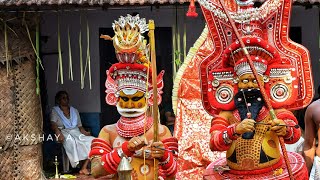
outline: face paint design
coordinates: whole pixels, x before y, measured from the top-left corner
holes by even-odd
[[[125,117],[137,117],[141,115],[146,112],[147,107],[147,103],[145,95],[143,92],[139,91],[133,94],[126,94],[122,91],[120,91],[117,106],[118,113]]]
[[[254,76],[253,74],[245,74],[241,76],[240,75],[238,85],[239,91],[235,96],[235,104],[239,112],[241,119],[242,120],[249,117],[247,117],[248,109],[252,116],[251,118],[255,120],[257,117],[260,111],[263,106],[264,102],[262,99],[262,97],[257,81]],[[243,140],[244,139],[252,139],[255,133],[256,132],[247,132],[242,135]],[[258,76],[263,84],[261,85],[264,85],[262,76]]]
[[[245,74],[239,77],[238,88],[241,89],[257,89],[259,87],[257,81],[254,76],[253,74]],[[259,76],[259,78],[262,83],[262,85],[264,85],[263,81],[263,77],[261,76]]]

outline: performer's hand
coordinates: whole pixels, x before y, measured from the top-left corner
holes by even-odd
[[[286,134],[286,126],[278,126],[281,125],[286,125],[284,121],[280,119],[276,119],[274,120],[273,120],[270,122],[271,126],[271,130],[275,132],[278,136],[285,136]]]
[[[242,134],[248,132],[253,132],[255,129],[255,121],[252,119],[245,119],[240,122],[242,123],[240,123],[236,126],[236,130],[235,128],[237,134]]]
[[[161,142],[153,142],[151,145],[151,155],[153,158],[157,158],[160,159],[164,156],[165,150],[164,144],[160,141]]]
[[[146,144],[143,138],[141,137],[134,137],[130,139],[128,145],[128,150],[134,152],[134,151],[139,150],[144,146],[146,145]]]

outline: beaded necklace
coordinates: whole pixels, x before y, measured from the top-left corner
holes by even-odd
[[[146,124],[144,124],[145,120],[145,115],[141,115],[141,116],[133,118],[129,118],[121,116],[117,123],[116,124],[116,128],[119,135],[125,138],[129,138],[133,137],[138,136],[144,133],[144,130],[148,131],[151,127],[153,124],[153,119],[152,117],[148,117],[146,120]]]

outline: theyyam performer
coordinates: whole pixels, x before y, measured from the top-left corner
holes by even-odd
[[[147,45],[142,33],[149,31],[149,27],[154,30],[154,24],[148,25],[145,19],[137,16],[126,15],[113,23],[113,28],[116,35],[112,38],[106,35],[102,35],[101,37],[108,40],[112,40],[116,51],[116,56],[120,63],[113,64],[107,72],[106,89],[106,102],[111,105],[115,105],[121,116],[117,123],[105,126],[100,132],[99,137],[92,141],[90,156],[92,163],[91,173],[96,177],[106,176],[111,179],[120,179],[117,170],[121,160],[124,157],[128,158],[132,167],[131,176],[131,180],[154,179],[156,173],[159,179],[169,179],[175,176],[177,167],[176,158],[178,148],[177,140],[171,136],[169,129],[165,126],[158,124],[158,119],[151,116],[149,109],[151,106],[160,104],[163,85],[163,71],[152,81],[152,75],[157,73],[152,71],[149,61],[150,58],[149,51],[151,51],[151,57],[154,50],[154,44],[151,43],[152,36],[149,38],[151,49]],[[157,102],[153,101],[157,98]]]
[[[200,64],[201,92],[203,105],[207,112],[213,116],[210,132],[210,150],[215,151],[226,151],[226,158],[221,158],[209,165],[204,175],[204,179],[296,179],[305,179],[308,175],[304,159],[297,153],[287,153],[284,147],[284,143],[293,144],[301,137],[301,131],[296,119],[291,111],[302,108],[309,104],[313,95],[313,83],[311,72],[309,52],[306,48],[290,40],[288,36],[288,32],[291,9],[291,0],[268,0],[258,7],[254,7],[252,1],[199,0],[207,23],[210,34],[215,47],[203,60]]]

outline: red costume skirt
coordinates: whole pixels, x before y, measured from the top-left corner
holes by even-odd
[[[281,167],[283,170],[282,174],[278,175],[274,175],[274,171],[258,174],[232,174],[231,172],[227,171],[216,171],[215,172],[214,167],[221,166],[221,167],[226,166],[227,162],[226,163],[226,158],[221,158],[216,161],[209,164],[204,173],[204,179],[207,180],[228,180],[239,179],[262,180],[260,179],[269,180],[290,180],[289,175],[284,160]],[[290,163],[294,178],[294,180],[308,180],[308,171],[303,158],[300,154],[295,153],[291,152],[288,152],[288,155]]]

